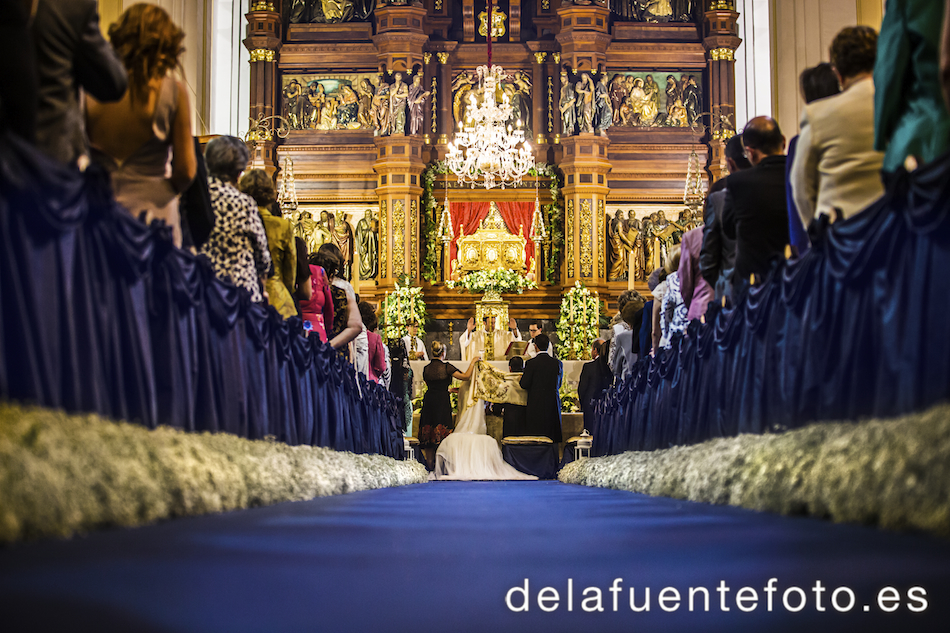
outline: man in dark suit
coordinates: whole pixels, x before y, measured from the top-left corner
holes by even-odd
[[[78,91],[80,87],[100,101],[117,101],[123,96],[127,87],[127,72],[112,47],[103,37],[99,28],[98,5],[96,0],[39,0],[32,28],[39,81],[39,100],[36,136],[37,145],[44,152],[66,164],[75,164],[77,158],[85,152],[86,144]]]
[[[723,215],[726,198],[726,176],[712,185],[705,207],[704,216],[703,239],[699,262],[701,275],[716,292],[715,301],[720,303],[723,296],[729,294],[728,284],[735,261],[735,237],[723,235]],[[725,152],[727,166],[731,175],[749,169],[752,165],[745,156],[745,150],[742,144],[741,136],[734,136],[726,143]]]
[[[528,427],[530,434],[546,436],[558,443],[562,441],[561,420],[561,405],[559,393],[562,377],[562,362],[543,352],[525,363],[524,372],[519,385],[527,391],[527,407]],[[548,348],[550,341],[546,334],[542,333],[534,338],[537,349],[544,350]]]
[[[601,397],[612,381],[613,375],[607,363],[607,355],[603,354],[606,342],[598,338],[592,345],[592,360],[584,364],[580,376],[578,388],[578,396],[580,407],[583,413],[585,428],[591,429],[593,424],[593,401]]]
[[[732,281],[734,296],[751,281],[751,276],[761,277],[769,270],[770,260],[782,254],[789,241],[785,176],[786,165],[785,140],[777,123],[771,117],[756,117],[747,124],[742,134],[742,142],[753,168],[728,176],[726,184],[726,198],[723,211],[723,233],[736,239],[736,258]]]

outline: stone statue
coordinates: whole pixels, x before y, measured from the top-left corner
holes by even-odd
[[[385,81],[384,75],[380,73],[376,93],[373,99],[373,118],[375,130],[374,135],[379,136],[389,136],[391,127],[390,110],[390,86]]]
[[[292,79],[285,87],[283,91],[284,105],[284,111],[287,115],[291,129],[304,129],[305,125],[305,100],[303,96],[302,86],[297,79]]]
[[[619,74],[615,74],[611,82],[609,91],[613,115],[613,125],[620,125],[622,122],[620,110],[627,95],[627,91],[625,86],[623,77]]]
[[[594,87],[590,74],[585,72],[575,87],[577,120],[578,127],[581,134],[594,132],[594,112],[595,108],[594,95]]]
[[[343,277],[347,280],[352,280],[352,268],[354,249],[353,231],[347,220],[347,214],[344,212],[338,212],[338,218],[331,217],[335,221],[330,223],[333,227],[331,234],[331,240],[342,252],[344,259],[344,270]]]
[[[359,267],[359,279],[364,280],[371,280],[376,278],[378,271],[378,251],[377,222],[371,209],[366,209],[363,216],[357,224],[355,234],[356,245],[360,256]]]
[[[595,105],[597,114],[596,121],[596,130],[605,136],[607,130],[613,123],[613,113],[611,101],[607,83],[607,76],[604,72],[600,77],[595,86]]]
[[[369,128],[373,127],[373,104],[374,88],[367,78],[362,78],[357,86],[356,90],[358,97],[358,119],[360,128]]]
[[[625,279],[627,274],[627,258],[624,240],[625,227],[622,215],[622,211],[618,210],[610,221],[608,228],[608,250],[610,265],[608,276],[608,281],[616,281]]]
[[[410,116],[410,134],[416,135],[421,132],[424,120],[425,102],[431,91],[424,91],[422,84],[422,75],[420,71],[413,79],[412,85],[409,89],[408,94],[408,101]]]
[[[402,81],[403,75],[399,72],[394,73],[394,83],[390,88],[390,128],[389,133],[392,135],[404,135],[406,126],[407,106],[409,93],[408,86]]]
[[[327,98],[324,86],[317,81],[311,81],[308,85],[308,91],[307,96],[310,106],[309,112],[307,116],[307,123],[306,127],[316,129],[322,120],[322,113],[325,106]]]
[[[576,96],[572,85],[569,80],[566,71],[561,71],[561,92],[559,104],[561,114],[562,136],[570,136],[575,134],[576,122]]]

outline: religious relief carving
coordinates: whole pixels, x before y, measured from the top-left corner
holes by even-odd
[[[372,106],[375,88],[370,79],[372,74],[320,74],[316,75],[285,75],[283,79],[283,110],[292,130],[302,130],[373,129]]]
[[[387,201],[380,201],[379,226],[379,273],[380,277],[387,277],[387,255],[389,251],[388,230]]]
[[[562,125],[561,136],[570,136],[578,133],[587,134],[597,132],[606,136],[606,130],[614,124],[614,111],[606,75],[601,75],[599,80],[594,80],[590,73],[582,73],[573,85],[566,71],[561,71],[561,94],[559,104]]]
[[[419,249],[417,235],[418,237],[418,202],[413,199],[410,204],[410,275],[414,278],[418,277],[418,255]]]
[[[615,15],[630,21],[661,22],[692,22],[697,21],[699,12],[703,9],[699,0],[613,0],[610,4],[611,10]],[[592,4],[591,0],[564,0],[564,4]],[[715,5],[722,0],[713,0],[712,5]],[[598,4],[605,4],[599,0],[594,0]]]
[[[355,21],[365,21],[372,14],[375,4],[374,0],[290,0],[289,22],[293,24],[304,23],[335,23]]]
[[[576,95],[574,91],[573,85],[570,81],[566,71],[562,71],[560,75],[561,81],[561,90],[559,104],[559,108],[561,115],[561,134],[564,136],[569,136],[576,133]]]
[[[603,237],[605,233],[605,215],[606,217],[605,203],[602,198],[598,203],[598,209],[597,213],[598,223],[598,231],[597,235]],[[598,270],[599,278],[603,279],[605,276],[605,248],[597,248]]]
[[[661,88],[651,73],[618,73],[613,76],[607,87],[612,110],[612,125],[623,127],[694,127],[701,125],[702,95],[696,75],[681,74],[678,81],[675,74],[667,74],[665,88]]]
[[[356,225],[355,236],[356,247],[359,254],[359,279],[364,280],[374,280],[378,274],[379,242],[378,236],[379,230],[379,222],[371,209],[366,209],[363,216]]]
[[[531,97],[532,82],[529,74],[524,71],[516,70],[505,74],[504,79],[497,84],[495,98],[500,104],[506,96],[512,108],[511,117],[507,123],[514,128],[519,126],[530,129]],[[453,79],[452,85],[453,97],[453,114],[457,129],[462,127],[467,120],[466,111],[473,98],[479,103],[483,97],[483,89],[479,87],[477,71],[470,70],[458,73]]]
[[[575,106],[578,131],[582,134],[594,132],[595,94],[594,83],[589,73],[581,73],[580,79],[577,83],[574,88],[576,102]]]
[[[303,239],[306,244],[309,253],[315,253],[323,244],[331,241],[331,229],[333,220],[328,211],[320,211],[320,220],[315,220],[312,215],[311,211],[305,209],[298,211],[296,218],[290,218],[294,225],[295,229],[295,235]]]

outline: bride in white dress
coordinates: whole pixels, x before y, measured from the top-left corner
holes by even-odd
[[[520,472],[505,462],[496,440],[487,434],[487,428],[485,412],[485,401],[480,399],[471,404],[469,394],[473,382],[466,381],[462,384],[458,397],[460,411],[455,430],[441,442],[436,453],[434,478],[438,480],[536,480],[537,477]]]

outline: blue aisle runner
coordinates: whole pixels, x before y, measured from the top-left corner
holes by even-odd
[[[738,631],[946,631],[950,606],[950,543],[922,535],[900,535],[869,529],[548,482],[438,482],[408,487],[365,492],[221,515],[179,520],[145,528],[103,532],[69,542],[44,542],[0,549],[0,629],[7,631],[404,631],[415,632]],[[832,605],[832,592],[843,586],[854,592],[856,601],[850,612],[838,613]],[[656,595],[666,587],[680,591],[679,609],[664,612]],[[877,593],[889,585],[896,589],[896,613],[883,613]],[[751,612],[739,611],[736,598],[743,586],[755,591],[758,600]],[[643,607],[645,588],[651,589],[649,613],[630,610],[629,588],[634,587],[636,607]],[[694,593],[694,612],[689,611],[689,587],[706,587],[711,597],[706,613],[701,593]],[[926,591],[927,609],[918,615],[907,608],[923,604],[910,590],[916,586]],[[512,612],[505,602],[520,609],[526,580],[530,599],[528,612]],[[783,595],[794,609],[804,595],[808,605],[799,613],[789,613],[783,605]],[[768,613],[766,586],[774,576],[773,611]],[[601,591],[603,612],[584,612],[595,605],[595,589]],[[815,581],[822,583],[822,612],[816,611]],[[836,596],[839,607],[848,606],[849,594],[841,589]],[[541,596],[551,613],[538,608],[539,591],[552,587]],[[568,579],[573,587],[573,610],[568,610]],[[667,589],[667,609],[676,605]],[[619,591],[609,591],[619,577]],[[885,591],[883,606],[892,605]]]

